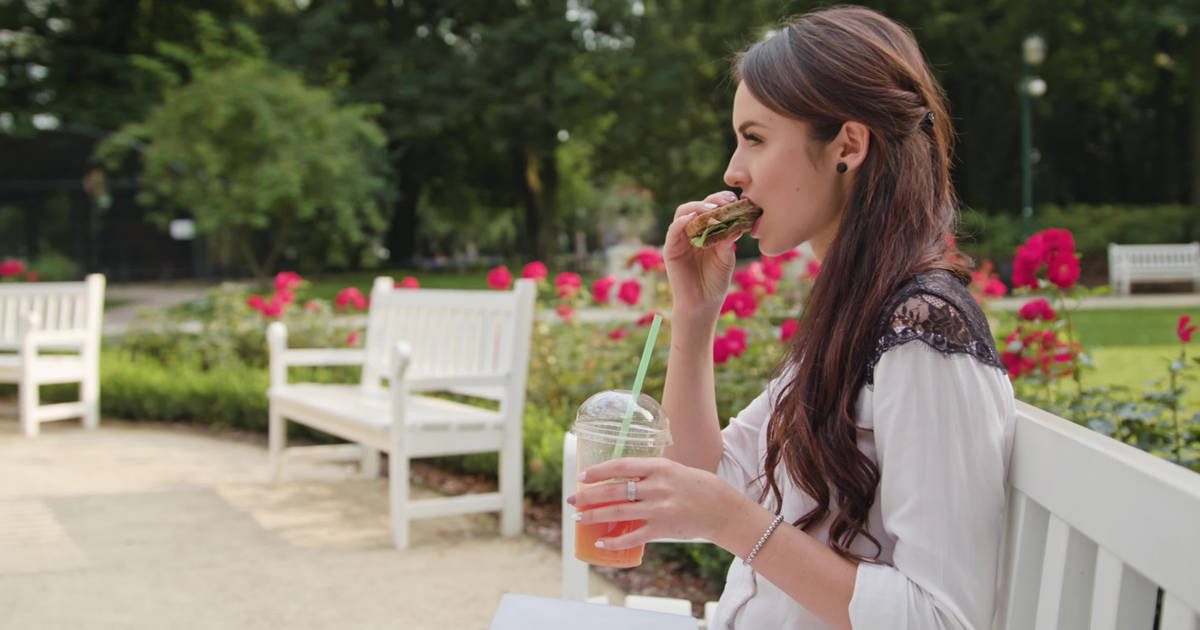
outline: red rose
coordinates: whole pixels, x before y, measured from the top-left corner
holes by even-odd
[[[569,297],[575,294],[581,288],[582,282],[579,275],[571,272],[561,272],[556,277],[554,283],[558,297]]]
[[[599,304],[609,304],[611,301],[610,293],[612,288],[616,283],[616,278],[613,276],[605,276],[594,281],[592,285],[592,296],[594,301]]]
[[[559,317],[565,321],[568,322],[572,321],[575,309],[566,303],[559,303],[556,307],[556,312]]]
[[[984,286],[984,294],[993,297],[1001,297],[1005,295],[1007,291],[1007,288],[1003,282],[994,278],[989,280],[988,280]]]
[[[800,253],[796,249],[792,249],[785,252],[777,257],[782,263],[790,262],[800,257]]]
[[[521,275],[522,278],[534,279],[539,282],[548,278],[548,270],[545,264],[540,261],[532,261],[524,266]]]
[[[640,327],[650,325],[657,314],[655,311],[651,311],[639,317],[637,321],[636,319],[636,324]]]
[[[798,320],[790,319],[783,322],[780,329],[780,337],[781,341],[786,342],[794,335],[797,330],[799,325]]]
[[[738,318],[743,319],[753,316],[757,308],[758,304],[756,299],[753,293],[744,290],[730,293],[726,297],[720,311],[723,314],[727,312],[733,311]]]
[[[782,264],[776,259],[770,257],[764,256],[762,262],[762,272],[766,279],[774,281],[777,281],[781,279],[783,274]]]
[[[266,303],[262,295],[251,295],[246,298],[246,305],[257,311],[261,312]]]
[[[623,327],[619,327],[609,332],[608,337],[612,340],[620,340],[628,336],[629,333],[627,329]]]
[[[1054,284],[1062,289],[1067,289],[1073,286],[1079,277],[1080,273],[1079,263],[1073,252],[1065,252],[1057,254],[1047,265],[1047,278]]]
[[[642,288],[640,283],[635,279],[629,279],[622,283],[618,291],[618,299],[630,306],[636,305],[639,300]]]
[[[285,271],[277,274],[274,281],[274,287],[277,292],[285,291],[289,292],[300,287],[303,281],[301,276],[295,272]]]
[[[1026,321],[1035,321],[1042,320],[1049,321],[1054,319],[1056,314],[1049,302],[1043,298],[1038,298],[1028,302],[1021,307],[1018,314],[1020,318]]]
[[[1177,325],[1177,335],[1181,342],[1185,343],[1189,343],[1194,333],[1197,329],[1196,325],[1188,325],[1191,320],[1190,316],[1184,315],[1179,318]]]
[[[814,279],[818,276],[821,269],[821,265],[820,261],[813,259],[806,264],[805,274],[801,278],[810,279]]]
[[[419,280],[412,276],[406,276],[394,284],[394,288],[399,289],[420,289]]]
[[[345,345],[350,346],[357,346],[360,340],[360,336],[358,331],[351,331],[347,336],[345,341]]]
[[[628,260],[627,266],[638,265],[645,271],[649,272],[658,270],[664,268],[664,261],[659,251],[653,248],[643,248]]]
[[[486,281],[489,287],[496,290],[506,290],[511,286],[513,279],[512,274],[506,266],[501,265],[489,270]]]
[[[9,277],[21,274],[26,270],[25,264],[18,260],[9,259],[0,262],[0,277]]]
[[[335,298],[335,305],[339,308],[344,308],[351,306],[356,309],[361,310],[365,309],[367,304],[365,299],[360,290],[354,287],[349,287],[339,291]]]

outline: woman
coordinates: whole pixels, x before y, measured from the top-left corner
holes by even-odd
[[[949,241],[956,201],[949,178],[952,131],[943,96],[909,31],[873,11],[858,7],[834,7],[803,15],[743,53],[736,61],[733,124],[739,141],[723,178],[764,211],[752,231],[763,254],[778,255],[808,240],[823,264],[780,373],[757,399],[720,431],[716,413],[712,350],[715,327],[735,262],[732,245],[697,251],[686,240],[683,227],[696,213],[738,198],[730,191],[679,206],[663,247],[673,298],[671,345],[663,401],[675,442],[662,459],[617,459],[584,471],[582,481],[632,477],[637,500],[580,512],[583,523],[645,519],[646,525],[629,534],[596,543],[617,550],[662,537],[705,538],[736,554],[716,613],[715,628],[987,628],[993,616],[1007,467],[1014,423],[1014,399],[983,315],[964,287],[965,274]],[[582,490],[570,500],[578,506],[625,500],[626,484],[601,484]]]

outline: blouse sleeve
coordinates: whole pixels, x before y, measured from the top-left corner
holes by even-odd
[[[885,353],[877,364],[872,402],[875,439],[880,475],[877,499],[885,532],[895,540],[892,564],[859,563],[849,612],[854,629],[986,629],[991,622],[996,599],[995,588],[1004,510],[1006,475],[1015,417],[1012,387],[1002,371],[965,354],[942,354],[921,342],[903,344]]]
[[[746,407],[734,417],[722,431],[723,451],[716,473],[722,479],[738,490],[754,500],[758,500],[761,487],[759,475],[763,468],[760,446],[761,439],[760,434],[771,414],[772,402],[777,381],[773,381],[767,388]]]

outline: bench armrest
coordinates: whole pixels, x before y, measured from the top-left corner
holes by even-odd
[[[88,331],[81,329],[71,330],[30,330],[25,333],[26,340],[35,347],[69,348],[71,349],[82,348],[87,339]]]
[[[508,384],[508,375],[500,373],[484,374],[442,375],[423,377],[409,377],[405,379],[405,385],[412,391],[424,391],[447,390],[459,387],[502,386]]]
[[[361,365],[365,361],[366,353],[360,348],[304,348],[302,349],[286,349],[277,357],[272,355],[272,361],[277,360],[289,367],[298,366],[332,366]]]
[[[287,368],[297,366],[340,366],[363,365],[366,355],[362,348],[309,348],[291,349],[287,348],[287,326],[281,322],[274,322],[268,326],[266,335],[268,344],[270,382],[272,387],[287,385]]]

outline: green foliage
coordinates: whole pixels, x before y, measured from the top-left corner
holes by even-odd
[[[269,319],[247,306],[248,294],[245,287],[231,283],[225,283],[209,292],[205,299],[182,312],[143,311],[136,325],[121,340],[120,347],[134,356],[158,357],[164,365],[185,364],[201,370],[218,370],[230,365],[261,369],[267,366],[265,331]],[[289,304],[280,320],[288,325],[288,347],[334,347],[343,346],[349,332],[356,329],[355,325],[335,321],[330,305],[323,300],[315,299],[305,302],[303,308],[294,303]],[[303,303],[303,291],[296,298]]]
[[[1107,247],[1109,243],[1131,244],[1188,242],[1200,237],[1200,226],[1194,207],[1182,205],[1100,205],[1078,204],[1065,205],[1045,204],[1035,209],[1032,225],[1034,232],[1055,226],[1072,231],[1086,273],[1102,274],[1107,265]],[[1010,261],[1016,248],[1025,238],[1020,216],[1005,214],[990,214],[978,209],[967,209],[960,213],[959,243],[964,251],[979,260]]]
[[[376,170],[376,151],[385,143],[382,133],[369,119],[379,110],[365,105],[339,106],[329,91],[306,87],[296,75],[254,60],[199,72],[189,84],[168,91],[164,103],[154,108],[145,122],[129,125],[100,145],[96,156],[113,167],[134,147],[141,147],[143,191],[139,200],[155,208],[149,215],[163,226],[179,213],[190,212],[196,219],[197,232],[214,236],[264,278],[287,247],[303,249],[304,255],[336,266],[362,262],[384,226],[377,201],[385,183]]]

